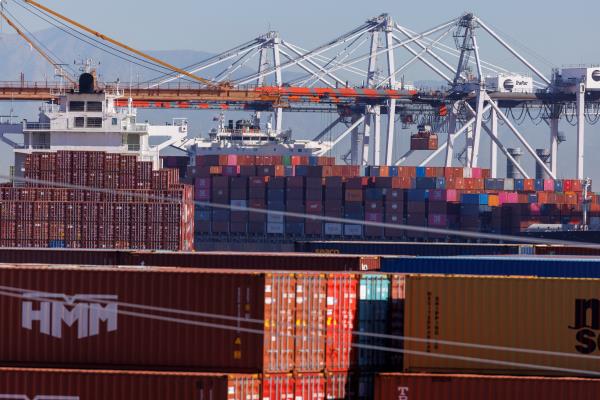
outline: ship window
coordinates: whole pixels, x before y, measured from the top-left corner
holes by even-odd
[[[88,117],[87,120],[87,125],[85,125],[89,128],[101,128],[102,126],[102,118],[96,117]]]
[[[87,111],[92,112],[101,112],[102,110],[102,102],[97,102],[89,101],[91,102],[87,102]]]
[[[112,118],[112,125],[115,126],[118,124],[118,119],[116,118]]]
[[[69,103],[69,107],[70,111],[84,111],[84,107],[85,103],[82,101],[72,101]]]
[[[84,127],[84,117],[75,117],[74,120],[74,126],[77,127]]]

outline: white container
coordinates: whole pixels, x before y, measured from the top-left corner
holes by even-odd
[[[282,223],[267,223],[267,233],[270,234],[283,234],[284,232],[284,226],[286,226]]]
[[[344,224],[344,236],[362,236],[362,225],[348,224]]]
[[[510,178],[505,178],[504,181],[504,191],[514,191],[514,179]]]
[[[325,235],[337,236],[341,236],[342,234],[342,224],[336,223],[325,223],[324,225],[324,229]]]

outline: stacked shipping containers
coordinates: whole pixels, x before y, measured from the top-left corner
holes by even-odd
[[[431,379],[430,372],[544,375],[575,375],[598,374],[600,367],[595,357],[579,357],[597,352],[597,293],[600,281],[592,279],[561,279],[481,276],[403,275],[402,257],[395,260],[395,273],[317,272],[259,272],[170,268],[81,268],[1,265],[0,270],[0,305],[5,323],[1,326],[0,361],[6,365],[24,365],[31,368],[64,367],[74,368],[141,369],[153,368],[194,371],[215,371],[224,382],[258,382],[261,398],[323,399],[327,398],[371,399],[377,382],[376,398],[385,398],[382,385]],[[481,260],[497,269],[480,268],[481,273],[521,273],[498,259]],[[592,265],[560,269],[584,277],[595,272]],[[526,266],[538,260],[520,259],[526,271],[556,271],[553,266]],[[480,379],[478,385],[497,385],[488,380],[505,378],[454,376],[442,380]],[[578,390],[597,381],[573,380],[565,390]],[[380,374],[386,371],[418,372],[416,376]],[[63,372],[31,370],[16,374],[59,374]],[[539,381],[535,378],[517,383],[528,387]],[[95,370],[86,372],[90,376],[109,374]],[[468,343],[476,346],[459,346],[455,343]],[[114,384],[122,379],[115,375]]]
[[[403,238],[412,240],[443,239],[448,235],[428,234],[421,230],[376,226],[368,223],[405,224],[420,228],[425,227],[511,234],[519,233],[533,223],[580,223],[582,216],[582,182],[572,180],[489,179],[489,170],[478,168],[380,167],[335,166],[331,157],[196,156],[195,165],[188,168],[188,179],[195,183],[195,200],[239,207],[240,211],[247,207],[263,210],[268,213],[230,211],[201,206],[197,208],[197,234],[200,240],[225,239],[239,237],[258,237],[269,240],[293,241],[298,239],[329,240],[347,239],[396,240]],[[600,197],[593,195],[589,210],[592,218],[600,216]],[[345,223],[316,219],[320,216],[347,219]]]
[[[139,161],[132,155],[77,151],[59,151],[54,153],[34,152],[26,157],[24,175],[28,180],[21,186],[7,184],[0,187],[0,219],[3,228],[0,234],[0,246],[5,247],[117,248],[179,250],[192,250],[194,214],[192,186],[180,184],[177,170],[171,169],[152,170],[152,162]],[[63,183],[67,188],[60,187]]]

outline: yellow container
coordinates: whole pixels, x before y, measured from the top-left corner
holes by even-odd
[[[552,375],[586,375],[586,371],[600,373],[600,279],[547,279],[520,277],[411,276],[406,278],[405,336],[433,340],[428,342],[405,341],[404,367],[406,371],[510,373]],[[468,347],[447,343],[436,343],[435,340],[465,343],[481,347]],[[492,348],[488,346],[498,346],[502,348]]]

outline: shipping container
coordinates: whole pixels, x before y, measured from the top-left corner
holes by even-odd
[[[9,399],[102,400],[130,400],[134,399],[155,400],[175,399],[180,400],[196,400],[200,399],[223,400],[256,400],[261,398],[261,381],[258,375],[202,373],[92,370],[0,368],[0,394],[0,398]]]
[[[388,365],[388,353],[374,348],[379,347],[388,347],[388,341],[376,335],[386,335],[389,331],[390,282],[389,277],[384,274],[364,274],[360,276],[358,302],[358,336],[356,339],[359,347],[356,351],[357,357],[357,367],[362,370],[380,370]]]
[[[327,285],[327,277],[323,274],[313,273],[315,274],[299,273],[296,277],[295,341],[295,361],[294,368],[296,372],[316,372],[323,371],[325,367],[326,321]]]
[[[288,372],[294,368],[295,277],[288,273],[258,273],[223,270],[100,268],[25,266],[4,265],[0,270],[0,285],[13,296],[0,296],[0,309],[4,319],[1,326],[0,359],[7,363],[36,366],[103,367],[124,367],[188,370],[254,372]]]
[[[353,332],[355,328],[355,324],[357,308],[358,277],[353,274],[337,274],[329,277],[327,284],[327,304],[326,313],[327,317],[326,362],[326,370],[330,372],[339,371],[346,371],[350,369],[354,352],[353,345]]]
[[[596,379],[539,377],[467,375],[417,374],[389,373],[384,373],[376,375],[374,400],[472,400],[495,399],[528,400],[536,399],[553,400],[573,399],[582,400],[589,400],[596,399],[600,390],[600,380]]]
[[[568,278],[600,278],[600,258],[578,258],[534,256],[478,257],[428,257],[381,257],[381,271],[389,273],[455,274],[462,275],[497,275],[501,276],[510,275]]]
[[[295,243],[295,251],[310,253],[345,254],[401,255],[424,256],[449,256],[472,255],[515,255],[525,251],[532,252],[533,247],[529,245],[507,244],[450,243],[429,243],[358,241],[299,241]]]
[[[423,341],[405,340],[404,370],[408,372],[477,372],[537,375],[575,375],[598,374],[600,370],[600,358],[594,357],[599,350],[597,340],[600,329],[600,302],[598,298],[600,280],[588,279],[561,279],[541,278],[408,275],[406,281],[404,337],[423,339]]]
[[[225,252],[190,252],[144,251],[102,249],[92,250],[64,249],[12,249],[0,249],[0,263],[54,264],[94,265],[117,266],[122,265],[168,267],[249,269],[303,271],[362,271],[379,270],[379,256],[361,256],[330,254],[298,253],[247,253]]]

